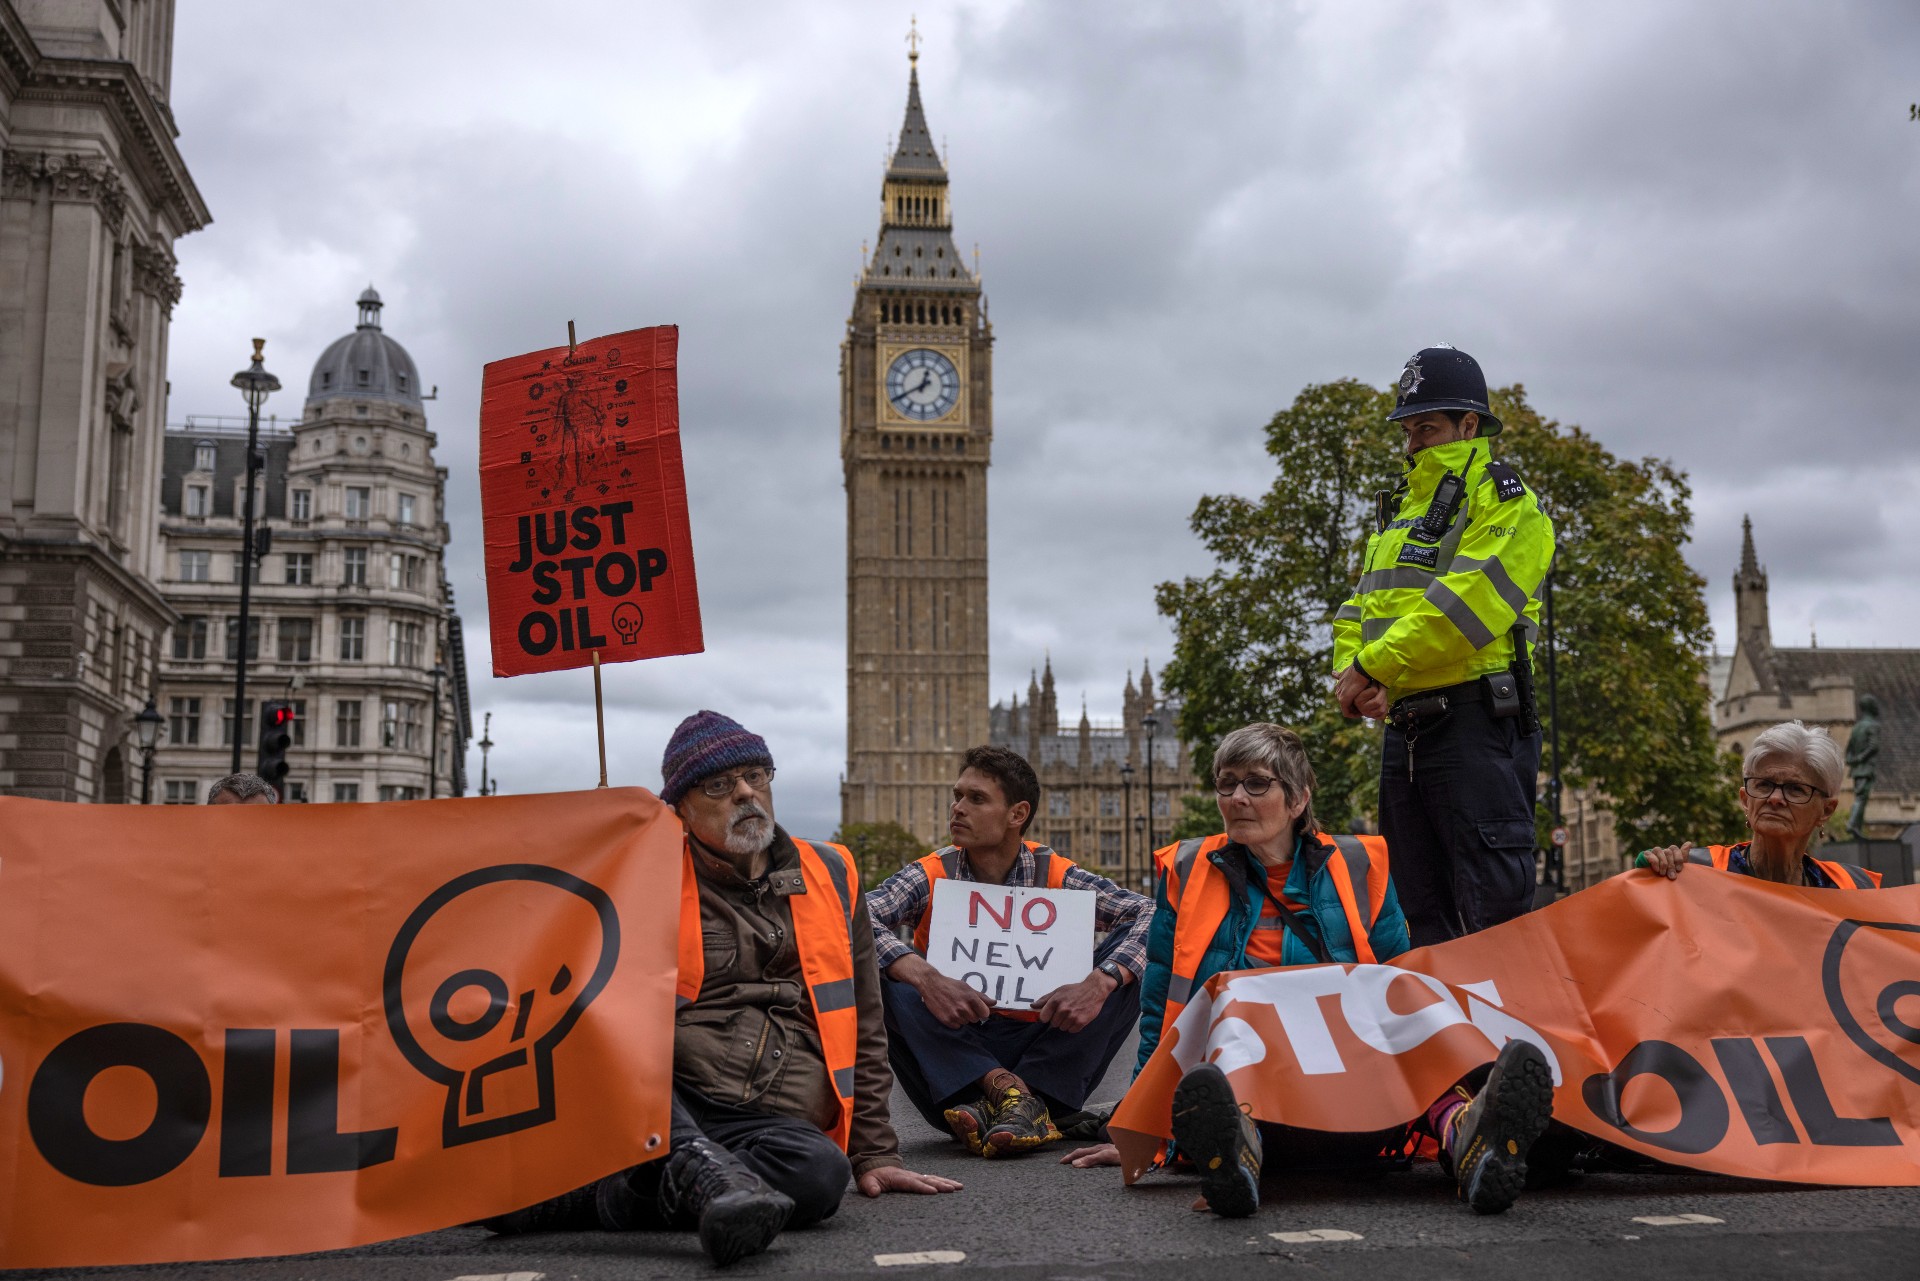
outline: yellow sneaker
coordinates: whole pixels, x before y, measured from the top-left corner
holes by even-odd
[[[990,1158],[1034,1150],[1061,1139],[1061,1133],[1054,1124],[1044,1102],[1037,1096],[1009,1086],[992,1106],[992,1120],[982,1140],[983,1155]]]

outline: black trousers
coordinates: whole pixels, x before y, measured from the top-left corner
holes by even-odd
[[[1384,739],[1380,796],[1382,831],[1388,846],[1393,878],[1414,948],[1476,932],[1522,914],[1531,909],[1535,888],[1535,787],[1541,748],[1540,734],[1521,735],[1518,718],[1492,718],[1484,701],[1452,705],[1448,711],[1419,725],[1409,756],[1408,735],[1389,724]]]
[[[945,1133],[944,1108],[979,1097],[977,1082],[988,1073],[1001,1067],[1019,1075],[1048,1105],[1050,1111],[1071,1112],[1081,1108],[1139,1019],[1139,983],[1129,982],[1111,992],[1094,1020],[1078,1032],[1066,1032],[1041,1022],[990,1017],[984,1022],[948,1029],[926,1007],[917,990],[909,984],[887,980],[882,983],[890,1062],[899,1083],[922,1116],[935,1128]]]

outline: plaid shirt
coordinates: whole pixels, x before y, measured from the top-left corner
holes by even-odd
[[[1131,972],[1137,981],[1145,975],[1146,943],[1154,906],[1153,901],[1075,865],[1066,870],[1061,888],[1096,892],[1095,928],[1108,934],[1099,959],[1110,960]],[[901,958],[916,953],[899,935],[902,930],[911,933],[931,903],[931,881],[918,862],[909,864],[866,893],[875,939],[877,964],[882,973]],[[1023,847],[1005,881],[1007,887],[1035,886],[1036,851]],[[953,880],[976,881],[963,851]],[[1040,852],[1053,853],[1042,845]]]

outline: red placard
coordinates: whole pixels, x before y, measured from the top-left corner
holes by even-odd
[[[509,676],[587,666],[597,650],[603,664],[700,651],[704,648],[680,443],[677,398],[677,326],[658,326],[598,338],[489,363],[483,373],[480,461],[490,628],[495,676]]]

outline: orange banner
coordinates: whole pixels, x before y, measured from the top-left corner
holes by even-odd
[[[1112,1122],[1129,1183],[1143,1173],[1169,1133],[1171,1094],[1184,1070],[1205,1058],[1217,1062],[1257,1119],[1328,1131],[1369,1132],[1411,1121],[1465,1073],[1489,1061],[1507,1039],[1531,1040],[1546,1052],[1554,1072],[1556,1120],[1660,1160],[1727,1174],[1811,1183],[1884,1186],[1920,1185],[1920,886],[1875,892],[1792,888],[1693,866],[1672,883],[1648,871],[1620,876],[1481,934],[1405,954],[1391,965],[1311,966],[1220,974],[1187,1006],[1121,1104]]]
[[[682,831],[671,812],[640,788],[551,795],[358,805],[173,807],[70,805],[0,797],[0,1267],[53,1267],[202,1260],[332,1249],[433,1230],[522,1207],[666,1151]]]
[[[483,371],[480,465],[490,632],[495,675],[508,676],[585,666],[596,652],[606,664],[703,650],[703,639],[679,431],[677,388],[677,327],[660,325],[492,362]]]

